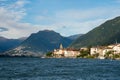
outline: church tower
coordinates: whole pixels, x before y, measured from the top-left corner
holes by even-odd
[[[117,39],[116,40],[116,44],[118,44]]]
[[[63,45],[61,43],[60,45],[60,49],[63,49]]]

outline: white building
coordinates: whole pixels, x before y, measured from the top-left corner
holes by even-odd
[[[112,48],[107,48],[103,50],[103,57],[107,52],[112,51],[114,50]]]
[[[120,44],[118,44],[113,47],[114,53],[115,54],[116,54],[120,53]]]
[[[102,57],[104,57],[105,54],[110,51],[113,51],[113,49],[106,46],[100,46],[98,47],[94,47],[90,49],[90,53],[91,55],[98,54],[99,54],[99,58]]]
[[[100,58],[101,57],[104,56],[107,52],[112,51],[115,53],[113,54],[119,54],[120,52],[120,44],[111,44],[113,45],[104,46],[92,47],[90,50],[90,54],[93,55],[99,53]]]
[[[65,50],[64,52],[64,56],[67,57],[77,57],[80,53],[80,51],[74,50]]]
[[[62,49],[55,50],[57,49],[55,49],[53,53],[54,57],[60,57],[64,56],[64,50]]]
[[[102,47],[94,47],[90,49],[90,54],[92,55],[97,54],[101,54],[102,55],[104,48]]]

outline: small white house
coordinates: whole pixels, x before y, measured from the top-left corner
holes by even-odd
[[[98,49],[95,47],[90,49],[90,54],[93,55],[97,53]]]
[[[75,50],[77,51],[73,50],[65,50],[64,52],[64,56],[67,57],[77,57],[80,53],[80,51]]]
[[[116,54],[120,53],[120,44],[117,45],[113,47],[114,53],[115,54]]]
[[[93,55],[99,53],[97,54],[102,54],[104,49],[103,47],[94,47],[90,49],[90,54]]]
[[[103,50],[103,57],[107,52],[112,51],[114,50],[112,48],[107,48]]]
[[[89,49],[87,47],[83,47],[81,48],[80,49],[80,50],[84,50],[85,51]]]

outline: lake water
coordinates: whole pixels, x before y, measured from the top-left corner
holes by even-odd
[[[0,80],[120,80],[120,61],[114,60],[106,60],[88,59],[52,59],[30,58],[0,58]]]

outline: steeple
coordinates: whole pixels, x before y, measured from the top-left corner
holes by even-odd
[[[63,49],[63,47],[61,43],[60,45],[60,49]]]
[[[116,43],[117,45],[117,41],[116,39]]]

